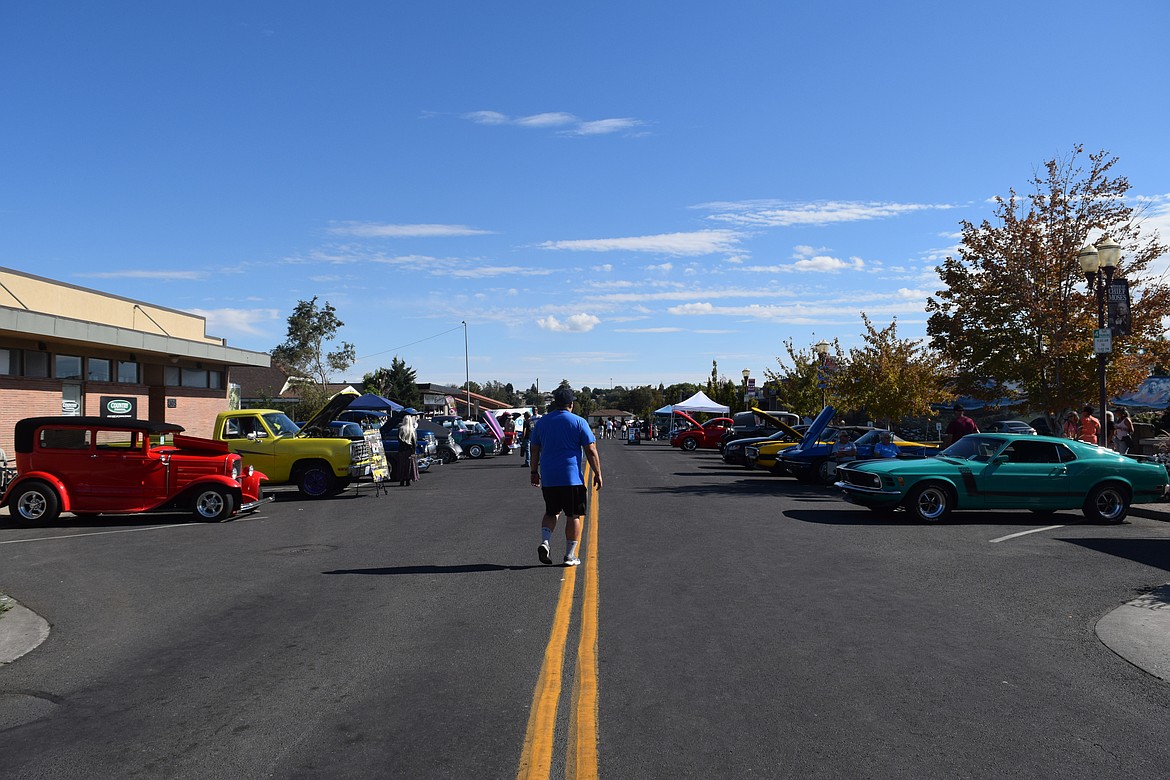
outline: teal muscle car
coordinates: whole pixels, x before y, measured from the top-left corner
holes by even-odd
[[[884,460],[856,462],[838,467],[836,484],[850,501],[879,512],[902,508],[924,522],[938,522],[952,510],[979,509],[1027,509],[1043,514],[1065,509],[1080,509],[1090,521],[1120,523],[1134,504],[1165,500],[1169,475],[1162,464],[1140,461],[1091,444],[1048,436],[1004,434],[974,434],[961,438],[937,456],[920,460]]]

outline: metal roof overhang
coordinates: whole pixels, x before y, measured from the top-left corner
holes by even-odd
[[[267,367],[272,364],[268,353],[250,351],[218,344],[194,341],[80,320],[7,307],[0,307],[0,333],[8,332],[27,338],[47,338],[84,344],[88,343],[135,352],[142,352],[233,365],[242,365]]]

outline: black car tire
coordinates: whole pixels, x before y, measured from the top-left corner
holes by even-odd
[[[19,487],[9,501],[10,515],[16,523],[23,526],[43,525],[54,522],[60,515],[60,501],[56,492],[46,483],[33,481]]]
[[[453,450],[446,448],[441,448],[439,451],[440,456],[443,464],[448,465],[457,462],[458,458],[457,454]]]
[[[681,442],[681,449],[690,452],[692,452],[698,449],[698,441],[693,437],[688,437]]]
[[[467,451],[470,458],[475,459],[480,459],[484,457],[485,453],[485,448],[480,444],[473,444],[468,447]]]
[[[301,495],[307,498],[318,499],[330,495],[334,489],[336,478],[329,467],[325,464],[319,463],[314,463],[302,467],[297,474],[296,482]]]
[[[1088,495],[1083,506],[1083,512],[1088,520],[1096,522],[1115,524],[1123,521],[1128,513],[1131,499],[1129,493],[1120,483],[1105,483],[1094,488]]]
[[[944,520],[950,513],[953,503],[953,498],[950,490],[944,485],[936,482],[932,482],[914,487],[907,496],[904,505],[907,510],[921,521],[929,523],[935,523]]]
[[[816,481],[822,484],[828,485],[834,482],[835,469],[831,467],[834,465],[828,460],[822,460],[817,463],[814,468],[814,472],[816,475]]]
[[[235,500],[233,495],[222,486],[213,486],[202,489],[196,496],[192,505],[192,512],[196,519],[207,522],[221,522],[231,517],[235,509]]]

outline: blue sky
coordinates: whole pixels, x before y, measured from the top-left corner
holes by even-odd
[[[1160,3],[1015,2],[982,4],[793,2],[395,3],[393,2],[3,3],[0,16],[0,265],[207,316],[208,332],[242,348],[266,351],[282,341],[292,307],[314,295],[335,305],[360,358],[347,380],[403,357],[421,380],[456,384],[463,380],[465,319],[472,380],[602,387],[706,380],[714,359],[729,379],[775,367],[785,337],[804,348],[823,338],[859,345],[863,310],[879,328],[897,316],[902,337],[925,335],[924,299],[939,287],[934,267],[956,245],[959,220],[987,218],[990,197],[1020,188],[1046,158],[1067,155],[1075,144],[1112,150],[1146,208],[1148,226],[1170,239],[1170,148],[1167,142],[1170,6]]]

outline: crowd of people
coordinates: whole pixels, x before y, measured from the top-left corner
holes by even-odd
[[[1094,414],[1094,406],[1086,405],[1080,413],[1070,409],[1065,418],[1061,434],[1066,438],[1073,439],[1093,444],[1099,444],[1102,423]],[[1126,407],[1120,407],[1116,412],[1107,410],[1105,423],[1106,441],[1111,448],[1124,455],[1134,446],[1134,424]]]

